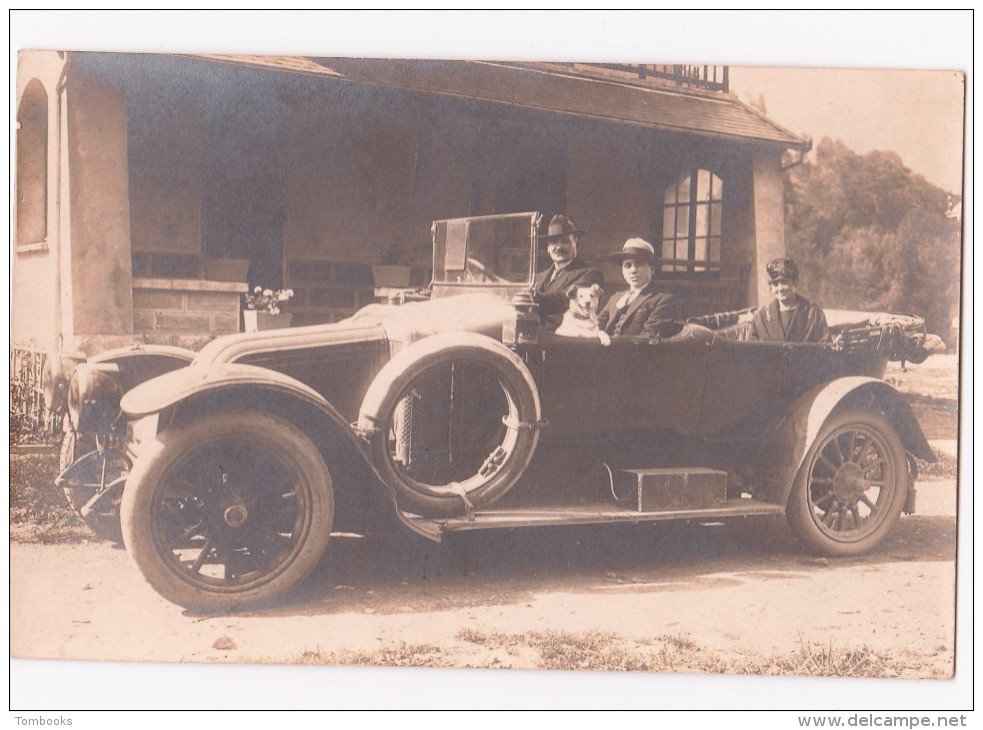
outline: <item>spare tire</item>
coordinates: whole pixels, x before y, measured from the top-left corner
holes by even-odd
[[[401,510],[429,517],[455,517],[487,506],[505,494],[520,478],[533,456],[539,437],[541,406],[535,383],[523,360],[501,343],[476,333],[452,332],[431,336],[410,345],[383,367],[367,391],[360,410],[358,429],[370,437],[373,459],[379,473],[394,491]]]

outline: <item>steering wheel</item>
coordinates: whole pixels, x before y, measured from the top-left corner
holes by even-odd
[[[467,281],[480,282],[506,283],[507,280],[497,275],[491,271],[482,263],[476,259],[469,257],[466,260],[465,269]]]

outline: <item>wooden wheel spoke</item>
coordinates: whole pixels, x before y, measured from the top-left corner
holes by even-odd
[[[838,468],[837,465],[833,464],[824,454],[820,454],[817,460],[817,464],[821,464],[828,469],[829,472],[835,474]]]
[[[868,439],[864,443],[859,452],[856,456],[855,461],[858,464],[863,462],[871,451],[873,449],[874,445],[872,441]]]
[[[849,509],[852,515],[857,528],[863,528],[863,518],[861,517],[857,504],[852,504]]]
[[[832,447],[833,453],[839,465],[841,465],[844,463],[845,459],[844,455],[839,443],[839,437],[834,437],[830,442],[830,446]]]
[[[871,502],[869,498],[866,495],[862,494],[860,496],[860,501],[867,505],[870,510],[872,515],[876,512],[877,508],[875,503]]]
[[[829,491],[813,502],[817,507],[821,507],[832,499],[833,499],[835,495],[833,491]]]
[[[869,478],[872,472],[877,468],[887,463],[884,458],[879,458],[874,461],[862,465],[862,468],[865,478]]]
[[[223,578],[227,581],[235,579],[236,574],[233,568],[233,560],[235,553],[230,550],[225,552],[220,557],[220,562],[222,562],[224,566]]]
[[[847,451],[847,457],[849,460],[853,460],[855,456],[856,448],[857,436],[857,432],[851,430],[849,436],[848,446]]]
[[[168,543],[168,547],[172,549],[179,547],[183,541],[190,537],[200,530],[203,521],[199,520],[198,521],[186,528],[181,533],[177,535]]]
[[[211,539],[207,539],[205,544],[195,561],[191,567],[191,571],[195,573],[199,573],[207,558],[213,549],[213,543]]]

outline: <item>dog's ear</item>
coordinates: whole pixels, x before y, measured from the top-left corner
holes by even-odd
[[[577,293],[579,287],[576,285],[571,285],[566,292],[567,297],[572,300],[576,299]]]
[[[597,284],[593,284],[591,287],[591,291],[596,294],[599,298],[603,298],[604,292],[602,288]]]

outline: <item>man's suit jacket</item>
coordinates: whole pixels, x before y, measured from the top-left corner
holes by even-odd
[[[656,291],[655,284],[650,282],[623,311],[618,309],[618,304],[626,292],[619,292],[610,298],[599,316],[599,326],[612,336],[637,336],[653,340],[678,334],[681,326],[678,320],[678,305],[675,295]]]
[[[749,340],[755,340],[777,342],[825,342],[829,340],[828,326],[822,309],[800,295],[796,295],[798,302],[786,331],[783,329],[778,301],[774,300],[765,307],[760,308],[755,314],[749,332]]]
[[[534,297],[538,304],[546,326],[550,332],[554,331],[562,321],[563,313],[569,308],[569,300],[566,292],[572,285],[589,286],[596,283],[603,288],[603,273],[590,267],[579,257],[573,259],[569,265],[558,272],[556,278],[550,281],[554,270],[553,265],[536,275],[534,287]]]

